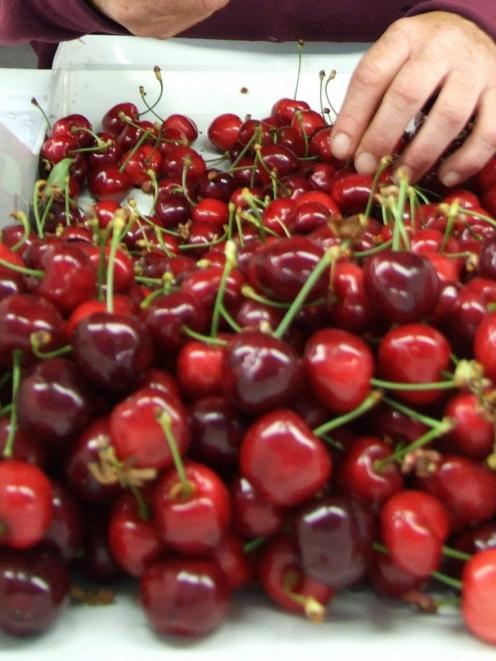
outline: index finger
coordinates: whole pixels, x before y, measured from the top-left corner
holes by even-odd
[[[340,159],[346,159],[353,155],[383,96],[398,72],[411,55],[410,41],[402,27],[400,20],[390,27],[362,58],[352,76],[342,107],[334,124],[332,133],[331,148],[333,155]]]

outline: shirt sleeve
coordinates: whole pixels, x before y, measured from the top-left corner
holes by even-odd
[[[453,0],[439,1],[433,0],[415,3],[407,13],[407,15],[413,15],[433,11],[445,11],[458,14],[474,22],[487,32],[493,39],[496,39],[496,3],[492,0]]]
[[[77,38],[89,33],[118,34],[126,34],[124,28],[108,19],[97,11],[85,0],[0,0],[0,43],[9,44],[32,41],[57,42]]]

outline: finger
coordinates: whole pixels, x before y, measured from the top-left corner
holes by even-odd
[[[358,172],[365,174],[372,174],[375,170],[381,157],[392,153],[396,145],[410,122],[414,118],[437,88],[444,77],[447,69],[446,64],[440,59],[433,63],[432,58],[423,53],[406,62],[392,82],[383,99],[375,115],[356,150],[355,165]]]
[[[410,55],[410,43],[400,21],[392,25],[364,56],[357,67],[352,77],[341,109],[334,125],[331,149],[334,156],[341,159],[346,159],[353,154],[364,132],[375,112],[385,92],[401,67]]]
[[[461,148],[460,148],[446,160],[440,170],[439,175],[442,182],[449,187],[455,186],[480,170],[496,152],[496,124],[494,120],[496,113],[496,88],[491,88],[482,94],[480,99],[477,118],[471,133]]]
[[[472,78],[472,83],[469,82],[469,77],[459,72],[448,77],[438,97],[419,132],[408,147],[401,161],[401,165],[409,174],[412,180],[416,180],[423,174],[430,169],[452,141],[457,137],[467,124],[477,106],[481,89],[481,84]]]

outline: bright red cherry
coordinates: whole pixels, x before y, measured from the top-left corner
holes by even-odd
[[[496,644],[496,604],[494,598],[496,587],[496,549],[487,549],[476,554],[466,563],[462,576],[462,602],[461,609],[464,621],[469,630],[476,636],[482,640],[493,645]]]

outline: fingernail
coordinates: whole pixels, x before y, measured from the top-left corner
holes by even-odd
[[[441,176],[441,180],[444,185],[449,188],[454,186],[461,181],[461,177],[459,173],[455,171],[448,171],[445,175]]]
[[[366,152],[361,152],[355,159],[354,165],[357,171],[361,174],[373,174],[377,168],[378,164],[377,158],[373,154]]]
[[[350,154],[351,148],[351,141],[348,135],[344,133],[339,133],[332,137],[331,144],[331,149],[332,153],[335,157],[339,159],[343,159],[347,158]]]

